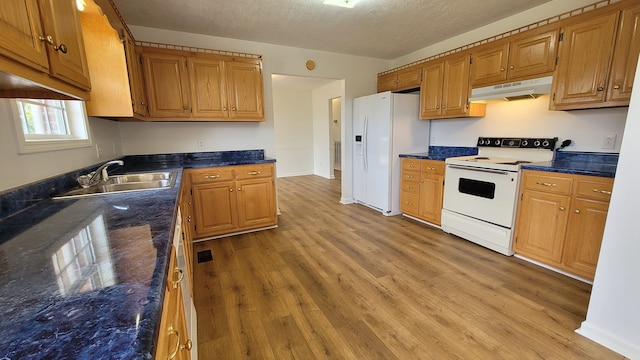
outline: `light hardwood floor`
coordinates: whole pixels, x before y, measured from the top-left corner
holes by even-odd
[[[277,179],[280,213],[278,229],[196,243],[194,252],[212,250],[213,261],[194,264],[195,303],[198,315],[198,359],[563,359],[617,359],[623,357],[573,332],[585,318],[591,286],[512,257],[507,257],[402,216],[386,217],[364,206],[339,204],[340,182],[315,176]]]

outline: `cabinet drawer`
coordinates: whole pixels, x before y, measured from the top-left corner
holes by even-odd
[[[414,171],[418,171],[420,170],[420,166],[421,160],[417,159],[403,158],[401,162],[402,166],[402,170]]]
[[[401,200],[400,207],[402,212],[412,214],[418,214],[419,195],[403,191],[401,194]]]
[[[569,195],[571,192],[571,188],[573,180],[569,178],[562,177],[544,174],[536,172],[531,172],[525,171],[524,173],[523,186],[527,189],[529,189],[551,193]]]
[[[440,175],[444,175],[445,169],[445,165],[443,161],[427,160],[423,160],[421,167],[421,170],[422,174],[426,175],[435,174]]]
[[[417,194],[419,193],[419,183],[416,181],[406,180],[402,180],[401,183],[401,191]]]
[[[196,169],[192,169],[189,171],[191,179],[191,184],[208,183],[222,181],[228,181],[233,180],[233,169],[229,167],[212,167],[214,168]]]
[[[244,165],[235,167],[236,171],[236,179],[239,180],[255,178],[266,177],[273,177],[274,173],[274,169],[273,164],[257,164],[253,165]]]
[[[412,182],[418,182],[420,178],[420,173],[417,171],[402,171],[401,174],[401,182],[403,183],[407,181]]]
[[[611,197],[611,193],[613,185],[613,179],[579,179],[577,183],[577,187],[576,196],[583,197],[600,200],[609,201]]]

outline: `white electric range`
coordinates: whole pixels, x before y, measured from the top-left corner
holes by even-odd
[[[520,165],[526,163],[549,161],[553,159],[557,138],[506,138],[480,137],[477,142],[478,155],[449,158],[445,160],[446,168],[441,226],[444,231],[461,237],[505,255],[513,255],[512,245],[519,184]]]

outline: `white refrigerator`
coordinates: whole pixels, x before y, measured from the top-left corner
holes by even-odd
[[[430,121],[419,119],[419,94],[402,94],[385,92],[353,99],[353,152],[354,156],[353,162],[354,201],[380,211],[387,216],[400,214],[399,196],[400,192],[400,176],[401,168],[399,154],[404,153],[424,153],[428,152]]]

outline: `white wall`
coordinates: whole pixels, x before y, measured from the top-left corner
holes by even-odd
[[[558,137],[562,140],[567,139],[573,139],[573,144],[565,150],[570,151],[619,152],[627,111],[626,107],[617,108],[571,111],[548,111],[549,95],[535,99],[506,102],[494,102],[487,104],[486,116],[482,118],[435,120],[431,123],[431,145],[448,146],[475,146],[478,136],[511,137]],[[615,149],[603,149],[601,145],[603,136],[611,134],[617,135]]]
[[[131,26],[132,31],[137,40],[252,53],[263,55],[263,74],[265,94],[265,121],[260,123],[187,123],[183,122],[167,123],[124,123],[120,125],[124,154],[143,154],[159,152],[183,152],[202,151],[197,148],[197,139],[205,140],[207,148],[203,151],[210,151],[229,149],[265,149],[267,156],[276,157],[271,76],[275,74],[317,77],[335,79],[344,79],[343,118],[343,136],[351,136],[351,99],[376,92],[377,82],[375,74],[390,68],[390,61],[298,48],[165,30]],[[342,182],[343,198],[352,198],[351,169],[351,153],[349,147],[343,146],[346,150]],[[310,71],[306,69],[305,64],[308,59],[315,60],[316,70]]]
[[[12,112],[9,106],[9,100],[0,99],[0,169],[2,169],[0,179],[0,191],[11,189],[26,184],[106,161],[122,155],[118,124],[112,121],[95,118],[89,118],[89,125],[94,144],[99,144],[103,150],[103,156],[99,159],[94,146],[74,149],[25,154],[18,154],[16,139],[13,126]],[[113,142],[116,142],[116,153],[113,152]]]
[[[312,89],[288,88],[280,88],[273,86],[273,105],[275,136],[275,149],[277,172],[278,177],[296,176],[313,174],[314,169],[313,142]]]
[[[343,96],[344,92],[344,81],[340,80],[317,88],[312,90],[313,125],[314,169],[314,174],[330,179],[334,177],[331,154],[333,145],[331,141],[329,120],[331,117],[331,99]]]
[[[634,90],[632,97],[624,133],[627,135],[622,145],[607,220],[586,319],[582,324],[579,333],[614,350],[631,359],[640,359],[640,282],[638,278],[640,271],[640,263],[638,259],[640,252],[640,236],[637,226],[638,217],[636,208],[640,201],[640,193],[638,189],[638,180],[640,176],[640,167],[636,164],[640,153],[640,144],[637,140],[637,134],[640,134],[640,92]],[[640,83],[640,67],[636,73],[635,81]]]

